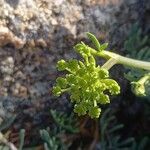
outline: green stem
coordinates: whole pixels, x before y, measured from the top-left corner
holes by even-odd
[[[97,103],[95,99],[94,101],[94,107],[98,106],[97,105]]]
[[[66,92],[70,90],[72,88],[65,88],[67,89],[62,89],[61,92]]]
[[[94,55],[102,57],[106,59],[108,59],[112,58],[116,60],[116,64],[120,64],[131,67],[142,69],[149,70],[150,72],[150,62],[137,60],[135,59],[124,57],[115,53],[109,51],[105,51],[99,52],[93,49],[94,48],[89,48],[91,53]]]
[[[138,81],[138,83],[143,84],[148,80],[150,79],[150,74],[148,74],[144,76]]]
[[[101,67],[104,68],[108,70],[112,67],[117,63],[116,59],[112,58],[111,58]]]

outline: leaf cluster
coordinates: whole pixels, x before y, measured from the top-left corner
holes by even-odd
[[[77,133],[79,131],[77,127],[75,116],[74,116],[72,112],[70,115],[69,115],[62,113],[64,112],[59,112],[55,110],[51,110],[51,114],[53,118],[59,129],[58,133],[59,132],[65,132],[63,131],[70,133]]]
[[[56,150],[60,149],[61,146],[61,149],[62,150],[63,150],[63,144],[61,144],[61,143],[56,136],[54,136],[50,135],[48,131],[44,129],[42,130],[40,130],[40,134],[42,139],[44,143],[44,150],[52,150],[50,149],[55,150]]]
[[[124,126],[125,125],[116,123],[116,118],[113,114],[111,114],[111,110],[112,109],[106,109],[102,116],[100,120],[101,132],[101,137],[100,148],[104,150],[122,150],[129,149],[129,145],[130,147],[134,140],[134,138],[132,138],[132,137],[125,140],[122,140],[120,135],[117,135],[117,132],[121,130]],[[112,127],[110,126],[111,124],[112,126]],[[110,117],[110,113],[111,115]]]
[[[101,140],[99,144],[100,148],[100,149],[105,150],[146,150],[147,147],[149,143],[150,139],[147,137],[146,136],[141,139],[137,142],[134,137],[128,137],[127,139],[123,139],[120,134],[119,136],[120,130],[122,130],[124,126],[125,125],[118,123],[118,122],[115,116],[110,108],[109,108],[105,110],[100,120],[100,124],[101,130],[100,138]]]
[[[64,143],[63,139],[62,141],[61,139],[61,135],[68,133],[74,134],[79,132],[79,128],[78,130],[75,117],[73,114],[68,115],[62,112],[59,112],[55,110],[50,110],[52,116],[56,125],[52,130],[48,129],[44,129],[40,130],[40,134],[42,139],[44,143],[44,149],[47,150],[67,150],[71,143]]]

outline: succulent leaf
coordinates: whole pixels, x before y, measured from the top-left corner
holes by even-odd
[[[100,51],[101,46],[99,42],[95,36],[95,35],[92,34],[88,32],[87,33],[88,38],[92,41],[92,42],[96,49],[96,50]]]

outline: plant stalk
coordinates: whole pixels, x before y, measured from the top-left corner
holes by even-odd
[[[150,74],[148,74],[144,76],[138,81],[137,80],[138,83],[143,84],[148,80],[150,80]]]
[[[116,60],[116,64],[121,64],[127,66],[141,69],[148,70],[150,71],[150,62],[138,60],[130,58],[125,57],[115,53],[114,52],[106,51],[105,50],[101,52],[99,52],[94,49],[90,47],[90,50],[92,54],[98,56],[102,57],[106,59],[110,59],[112,58]]]
[[[104,68],[108,70],[114,66],[117,62],[116,59],[112,58],[111,58],[100,68]]]

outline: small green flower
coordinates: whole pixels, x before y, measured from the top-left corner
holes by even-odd
[[[55,96],[60,96],[61,94],[61,88],[58,86],[54,86],[52,91]]]
[[[57,67],[59,71],[63,71],[67,68],[67,64],[66,61],[62,60],[61,60],[57,62]]]
[[[87,108],[82,104],[75,104],[74,108],[74,112],[78,114],[79,116],[84,115],[86,114]]]
[[[108,78],[109,77],[109,73],[108,70],[101,68],[103,69],[98,69],[98,73],[100,78]]]
[[[69,85],[76,84],[77,84],[77,80],[75,76],[76,75],[71,74],[67,74],[66,77],[66,79]]]
[[[146,74],[138,80],[139,81],[133,82],[131,83],[132,87],[132,91],[138,96],[146,96],[148,91],[146,90],[149,88],[145,88],[150,84],[150,73]]]
[[[132,89],[135,94],[135,95],[140,96],[146,96],[146,94],[145,85],[137,82],[132,82],[131,86],[132,84]]]
[[[101,111],[100,107],[99,109],[98,106],[94,106],[96,107],[92,107],[90,108],[88,113],[91,118],[99,118]]]
[[[71,59],[73,60],[69,60],[68,63],[68,67],[71,71],[75,71],[78,70],[79,66],[78,68],[78,61],[75,59]]]
[[[64,78],[60,77],[59,76],[56,80],[57,85],[61,88],[66,88],[67,84],[67,80]]]

